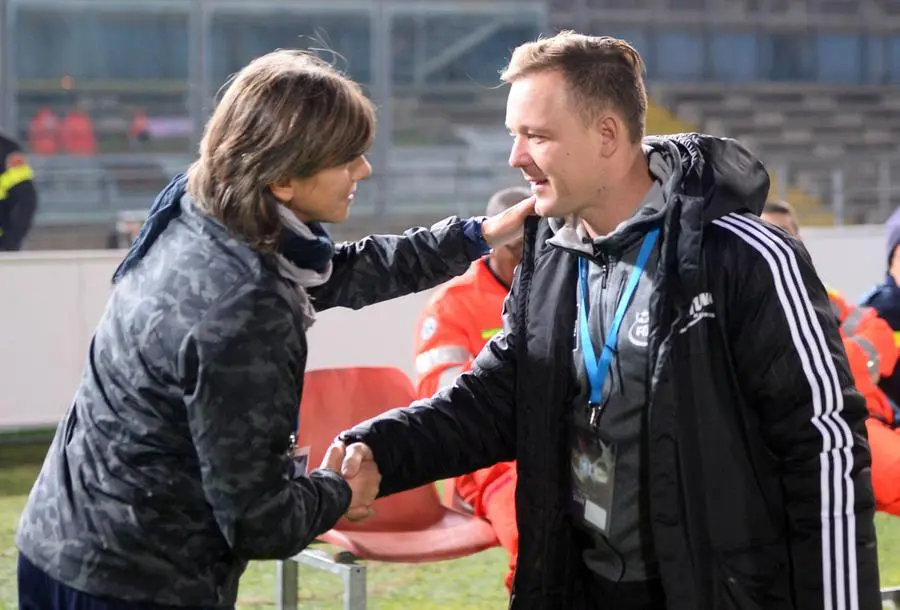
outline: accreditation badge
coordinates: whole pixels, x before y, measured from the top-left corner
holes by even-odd
[[[582,423],[574,423],[573,427],[572,449],[570,454],[572,482],[572,504],[573,516],[589,528],[604,535],[609,534],[615,475],[616,450],[613,444],[603,442],[595,427]]]

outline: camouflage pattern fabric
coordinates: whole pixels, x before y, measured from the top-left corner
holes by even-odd
[[[117,284],[92,340],[81,384],[58,430],[21,518],[15,543],[23,554],[54,579],[89,594],[160,604],[227,607],[235,604],[239,578],[250,559],[285,559],[299,552],[317,536],[332,527],[350,504],[350,488],[335,472],[320,470],[297,474],[286,468],[289,437],[295,430],[308,346],[300,324],[297,287],[280,275],[273,261],[232,238],[221,224],[203,215],[185,198],[181,217],[172,222],[140,263]],[[332,280],[308,292],[318,310],[336,307],[356,308],[434,286],[466,271],[475,254],[463,233],[467,222],[450,217],[430,229],[410,230],[402,236],[376,236],[336,247]]]

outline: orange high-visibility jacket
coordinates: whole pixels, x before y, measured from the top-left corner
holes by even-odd
[[[886,321],[880,318],[873,308],[852,306],[838,293],[829,288],[828,291],[834,311],[841,323],[841,333],[851,369],[857,388],[866,399],[870,415],[866,423],[872,460],[871,473],[877,510],[900,516],[900,430],[896,426],[893,410],[887,397],[877,385],[880,378],[891,374],[897,362],[898,352],[893,331]]]
[[[828,292],[834,310],[841,324],[840,328],[852,373],[858,389],[867,398],[871,415],[884,419],[889,423],[893,423],[893,413],[889,406],[884,410],[875,392],[879,378],[892,374],[898,358],[898,351],[893,331],[886,321],[880,318],[874,308],[852,306],[838,293],[829,287]],[[874,397],[874,401],[869,398]]]
[[[500,331],[502,306],[508,290],[489,268],[486,258],[474,263],[465,274],[449,281],[436,289],[419,319],[416,340],[416,385],[418,394],[423,397],[430,397],[440,388],[450,384],[461,372],[468,370],[473,360],[492,336]]]
[[[489,268],[486,258],[475,262],[465,274],[449,281],[436,290],[420,317],[416,339],[416,389],[420,397],[430,397],[439,389],[452,383],[459,374],[469,369],[475,357],[485,345],[502,327],[502,305],[509,291]],[[459,477],[455,481],[456,493],[472,507],[474,514],[490,521],[501,544],[508,551],[510,566],[506,580],[507,590],[511,587],[518,547],[518,533],[516,525],[514,496],[516,484],[515,462],[505,462]]]

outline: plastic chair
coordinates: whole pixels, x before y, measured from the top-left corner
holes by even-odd
[[[320,536],[318,540],[339,546],[355,558],[404,563],[418,563],[453,559],[473,554],[499,544],[487,521],[443,505],[434,484],[429,484],[377,500],[374,504],[375,516],[361,522],[352,523],[343,519],[331,530]],[[308,371],[305,377],[300,416],[298,447],[309,447],[310,468],[318,465],[336,435],[357,423],[397,407],[408,406],[416,397],[410,379],[399,369],[384,367],[357,367]],[[345,579],[344,608],[365,608],[365,566],[350,563],[359,572],[354,576],[345,574],[340,568],[346,557],[331,566],[322,554],[306,550],[286,564],[298,562],[340,573]],[[288,565],[279,565],[280,608],[296,608],[296,564],[291,575]]]

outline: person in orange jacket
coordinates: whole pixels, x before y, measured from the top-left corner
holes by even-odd
[[[865,397],[870,416],[866,424],[872,458],[871,474],[877,510],[900,516],[900,428],[891,402],[877,384],[881,378],[892,374],[898,359],[898,350],[891,327],[873,308],[850,305],[835,289],[826,288],[837,319],[853,376],[858,390]],[[800,240],[798,224],[793,208],[785,202],[774,201],[766,204],[761,217],[766,221],[781,227]]]
[[[475,357],[494,334],[501,330],[502,307],[512,282],[514,270],[522,258],[522,241],[495,250],[473,264],[467,272],[437,288],[420,316],[415,349],[416,389],[420,398],[430,397],[442,388],[452,384],[458,375],[469,369]],[[509,555],[509,570],[506,577],[506,588],[511,591],[518,550],[518,533],[515,510],[516,471],[514,462],[504,462],[457,478],[452,482],[457,497],[477,515],[491,523],[499,541]],[[496,192],[487,205],[487,215],[495,214],[531,196],[530,190],[523,188],[509,188]]]

